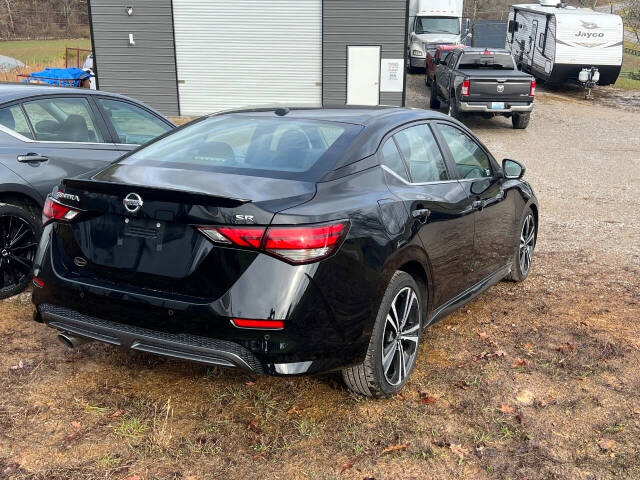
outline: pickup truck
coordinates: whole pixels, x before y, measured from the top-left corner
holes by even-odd
[[[442,101],[448,103],[449,115],[461,121],[466,115],[476,113],[489,118],[496,116],[511,117],[514,129],[523,129],[528,126],[534,105],[536,83],[534,77],[517,69],[511,53],[504,49],[465,48],[452,50],[442,59],[437,61],[434,77],[431,87],[430,108],[439,109]]]

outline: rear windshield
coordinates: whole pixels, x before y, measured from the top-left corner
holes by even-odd
[[[511,55],[507,53],[466,53],[461,56],[458,68],[461,69],[491,69],[514,70],[515,66]]]
[[[208,118],[181,129],[121,159],[120,164],[143,166],[156,166],[201,171],[217,171],[226,173],[306,180],[315,180],[330,170],[362,128],[357,125],[290,118],[235,115],[222,115]]]

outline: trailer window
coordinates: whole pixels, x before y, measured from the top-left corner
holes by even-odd
[[[490,53],[485,52],[481,53],[463,53],[458,66],[459,69],[491,69],[514,70],[515,66],[511,55],[507,53]]]

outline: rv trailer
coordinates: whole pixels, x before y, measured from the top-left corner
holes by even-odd
[[[576,82],[588,87],[595,85],[609,85],[616,82],[621,69],[624,46],[623,37],[624,33],[622,18],[617,15],[602,13],[587,9],[571,7],[552,0],[540,0],[540,4],[519,4],[510,7],[506,44],[506,48],[511,50],[520,68],[549,83],[560,84],[567,82]]]

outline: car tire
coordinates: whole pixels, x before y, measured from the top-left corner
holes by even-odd
[[[464,119],[464,115],[463,113],[459,111],[455,97],[455,96],[451,95],[449,102],[449,106],[448,111],[449,116],[457,120],[462,122]]]
[[[438,98],[437,97],[436,84],[434,80],[431,85],[430,103],[429,105],[431,109],[439,110],[441,108],[441,104]]]
[[[537,227],[536,218],[529,206],[525,211],[519,225],[517,242],[513,259],[511,273],[507,276],[507,280],[518,282],[524,281],[528,276],[531,270],[534,253],[537,237]]]
[[[40,214],[37,209],[29,205],[16,202],[14,203],[0,203],[0,299],[8,298],[25,290],[32,278],[32,267],[33,261],[42,230]]]
[[[411,275],[405,272],[397,271],[392,277],[381,302],[364,362],[358,365],[343,369],[342,374],[344,382],[349,389],[362,395],[377,398],[393,396],[404,387],[414,367],[418,353],[420,335],[422,327],[423,303],[418,285]],[[409,301],[409,314],[405,315],[407,298]],[[396,335],[398,322],[401,335]]]
[[[526,129],[529,124],[531,115],[530,111],[525,113],[517,113],[513,114],[512,119],[512,124],[514,129]]]

